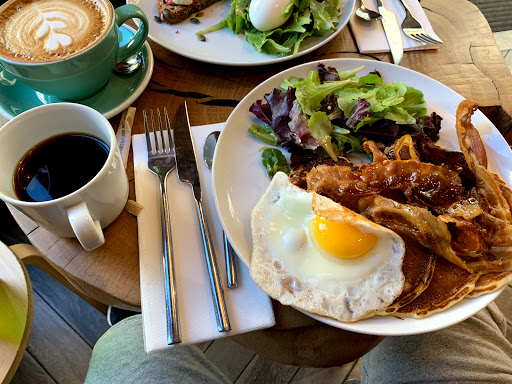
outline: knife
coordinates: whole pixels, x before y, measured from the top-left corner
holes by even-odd
[[[200,224],[209,276],[217,323],[218,331],[223,332],[231,329],[229,318],[225,301],[223,288],[220,278],[215,252],[211,238],[206,213],[204,209],[199,176],[193,144],[191,138],[189,121],[186,103],[184,100],[178,108],[174,116],[172,126],[176,158],[176,165],[179,178],[182,182],[189,183],[192,187]]]
[[[386,38],[390,47],[391,53],[393,58],[394,64],[399,65],[402,59],[403,55],[403,45],[402,34],[395,14],[384,7],[382,0],[377,0],[378,10],[382,17],[381,21],[384,29]]]

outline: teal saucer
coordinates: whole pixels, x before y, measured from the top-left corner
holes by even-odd
[[[125,76],[113,73],[107,85],[98,93],[85,99],[76,102],[94,108],[107,118],[111,118],[121,112],[133,103],[140,95],[148,84],[153,71],[154,60],[150,45],[146,42],[140,52],[143,59],[143,64],[135,73]],[[0,70],[0,113],[8,119],[12,118],[32,108],[46,104],[62,102],[63,100],[36,91],[13,78],[11,74],[5,70]],[[131,27],[124,25],[119,28],[121,42],[125,44],[135,32]]]

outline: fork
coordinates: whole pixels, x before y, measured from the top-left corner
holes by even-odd
[[[154,147],[151,141],[151,133],[148,126],[147,115],[145,110],[143,110],[143,117],[148,156],[148,169],[159,177],[160,187],[161,200],[160,198],[163,248],[163,259],[165,279],[165,289],[167,316],[167,341],[169,345],[181,342],[181,335],[178,311],[177,293],[174,266],[171,227],[167,194],[167,177],[176,166],[175,154],[173,140],[168,116],[166,108],[164,108],[164,113],[168,140],[166,145],[164,138],[160,110],[157,110],[158,125],[155,125],[153,110],[150,110],[152,128],[154,139]]]
[[[443,42],[439,39],[437,39],[429,35],[421,24],[417,19],[413,17],[407,4],[404,0],[400,0],[402,5],[405,10],[406,15],[403,21],[401,26],[404,33],[410,38],[414,40],[419,42],[424,45],[437,44],[442,44]]]

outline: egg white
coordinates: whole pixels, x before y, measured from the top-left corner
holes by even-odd
[[[387,307],[402,291],[404,279],[401,268],[405,247],[401,238],[394,232],[372,222],[360,215],[345,208],[325,197],[305,191],[291,184],[286,174],[279,172],[274,177],[268,189],[254,208],[251,215],[251,227],[253,238],[253,250],[250,267],[251,276],[263,291],[284,304],[293,305],[307,311],[335,318],[341,321],[353,321],[368,316],[378,310]],[[312,224],[315,215],[313,211],[313,195],[322,208],[335,209],[340,219],[344,218],[364,232],[374,233],[378,239],[374,247],[364,255],[351,259],[343,259],[330,254],[319,245],[313,233]]]
[[[249,18],[254,27],[260,31],[269,31],[277,28],[284,24],[288,20],[291,15],[291,13],[286,17],[282,17],[282,15],[290,3],[290,0],[252,0],[249,7]]]

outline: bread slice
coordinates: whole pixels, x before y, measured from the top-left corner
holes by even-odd
[[[158,15],[161,20],[169,24],[174,24],[184,20],[195,13],[204,9],[216,2],[221,0],[193,0],[192,4],[188,5],[170,5],[166,4],[164,0],[156,0],[156,6],[158,11]]]

